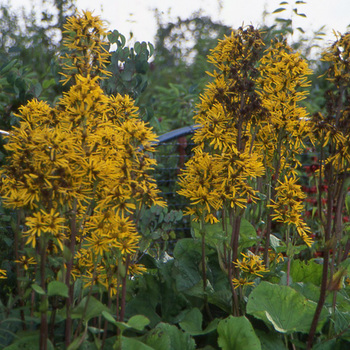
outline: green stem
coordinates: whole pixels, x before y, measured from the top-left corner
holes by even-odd
[[[20,312],[20,316],[22,323],[22,328],[24,331],[27,329],[25,321],[25,317],[24,310],[25,303],[23,297],[24,292],[20,281],[23,276],[22,272],[20,268],[19,264],[15,264],[16,278],[18,293],[19,297],[19,301],[21,308]],[[15,260],[19,261],[19,251],[23,249],[19,246],[19,236],[22,211],[17,212],[17,219],[16,228],[14,234],[14,248]]]
[[[202,240],[201,241],[201,260],[202,270],[203,290],[204,306],[210,320],[212,317],[209,306],[208,301],[207,290],[206,292],[207,284],[206,266],[205,243],[205,237],[204,222],[204,218],[203,215],[200,221],[200,232]]]
[[[109,321],[105,320],[104,325],[103,338],[102,336],[101,350],[103,350],[106,341],[107,335],[108,326],[108,322]],[[110,283],[108,286],[108,304],[107,302],[108,309],[111,309],[112,305],[111,290]],[[117,287],[118,289],[118,286]]]
[[[120,307],[121,309],[120,310],[119,321],[123,322],[124,320],[125,311],[126,301],[126,288],[128,273],[128,269],[130,262],[130,255],[127,255],[125,265],[125,275],[123,276],[122,283],[121,300]]]
[[[78,337],[81,330],[82,325],[86,315],[89,302],[90,298],[91,298],[93,286],[96,279],[97,267],[97,262],[95,262],[92,277],[92,282],[90,287],[89,290],[84,307],[83,312],[79,320],[79,322],[75,332],[74,339],[75,339]],[[93,259],[94,261],[96,260],[93,255]]]
[[[47,312],[48,306],[48,297],[46,293],[43,295],[41,295],[41,312],[40,335],[40,339],[39,341],[41,350],[47,350],[48,332]],[[46,292],[46,266],[47,250],[47,246],[46,237],[42,234],[40,242],[40,251],[41,255],[40,264],[41,287]]]
[[[239,301],[236,289],[234,288],[232,280],[234,278],[239,278],[237,269],[233,266],[233,262],[237,261],[238,257],[239,230],[240,230],[241,217],[234,214],[234,210],[230,210],[229,217],[230,215],[230,221],[232,228],[231,239],[230,244],[229,265],[229,280],[231,288],[232,294],[232,298],[233,316],[239,316],[240,314]]]
[[[73,204],[72,216],[70,222],[71,234],[69,248],[70,253],[70,257],[66,264],[67,268],[66,269],[65,283],[68,287],[69,295],[66,301],[66,311],[65,334],[65,343],[66,349],[70,345],[72,333],[72,324],[71,311],[73,303],[73,297],[74,285],[70,283],[71,281],[71,272],[73,268],[74,257],[74,253],[76,244],[76,237],[77,233],[76,226],[77,228],[76,217],[76,211],[77,205],[76,200]]]
[[[312,322],[310,329],[308,338],[307,343],[307,350],[309,350],[312,348],[314,337],[316,332],[317,326],[322,309],[325,302],[328,282],[328,275],[330,255],[329,248],[325,247],[324,252],[323,268],[322,273],[322,278],[320,292],[320,296],[318,302]],[[327,225],[325,229],[325,241],[327,245],[331,237],[332,226],[333,200],[333,186],[330,182],[328,193],[327,204]]]

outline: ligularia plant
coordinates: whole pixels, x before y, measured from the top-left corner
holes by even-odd
[[[18,218],[23,229],[18,232],[18,249],[23,246],[23,253],[37,262],[39,270],[30,277],[34,280],[34,289],[41,294],[41,311],[40,349],[46,349],[49,329],[47,317],[50,285],[53,281],[62,289],[56,293],[66,296],[66,312],[65,341],[67,348],[72,340],[72,309],[79,300],[73,294],[76,278],[81,278],[87,291],[84,295],[86,304],[92,299],[92,287],[104,288],[108,293],[108,306],[115,299],[117,303],[117,319],[122,320],[124,316],[125,292],[127,276],[142,273],[145,268],[136,263],[140,235],[137,230],[137,222],[142,205],[166,205],[159,197],[156,185],[150,174],[156,162],[150,157],[156,137],[149,127],[138,118],[137,108],[128,96],[106,96],[99,85],[101,74],[106,73],[106,64],[108,57],[106,33],[99,18],[87,12],[70,19],[65,27],[68,37],[63,41],[68,50],[63,65],[65,81],[73,84],[53,108],[43,101],[33,100],[21,108],[17,116],[20,120],[19,125],[11,130],[6,148],[10,156],[7,164],[1,171],[1,192],[4,205],[19,210]],[[51,311],[50,327],[54,326],[56,306]]]
[[[233,313],[239,315],[239,302],[233,281],[239,281],[239,269],[232,262],[237,262],[239,250],[238,246],[240,226],[244,211],[249,202],[258,200],[258,192],[254,187],[253,180],[264,174],[263,158],[256,152],[254,131],[260,120],[265,118],[266,110],[263,106],[255,88],[258,72],[256,66],[263,44],[259,31],[250,26],[245,29],[241,28],[232,32],[231,36],[224,38],[210,54],[209,60],[215,67],[214,72],[209,74],[215,79],[208,86],[201,98],[201,102],[198,106],[198,112],[194,119],[202,127],[196,131],[193,139],[196,145],[194,156],[188,163],[180,178],[180,184],[182,188],[179,193],[189,198],[191,204],[188,213],[193,215],[194,219],[200,221],[202,229],[201,231],[203,242],[205,237],[204,223],[221,221],[225,232],[224,244],[218,248],[224,267],[228,272],[233,298]],[[205,272],[204,260],[202,268]]]
[[[300,237],[307,246],[311,246],[310,230],[302,218],[303,206],[300,200],[305,197],[296,181],[296,168],[299,164],[298,156],[304,147],[304,142],[311,137],[312,128],[305,109],[298,104],[305,96],[307,92],[299,89],[309,87],[307,76],[310,72],[305,61],[284,42],[273,42],[270,48],[263,53],[263,44],[259,31],[250,26],[232,32],[231,36],[224,38],[210,54],[209,61],[214,65],[213,80],[207,87],[198,106],[198,112],[194,118],[195,122],[200,125],[193,138],[195,145],[195,155],[188,163],[180,178],[181,189],[179,193],[190,199],[189,213],[194,220],[199,222],[203,243],[205,238],[205,222],[216,223],[221,221],[223,233],[221,244],[217,246],[221,267],[227,272],[232,292],[233,315],[238,315],[243,311],[244,297],[242,288],[254,284],[252,276],[263,278],[268,271],[266,267],[269,263],[269,249],[272,220],[283,223],[282,236],[287,247],[287,255],[292,259],[294,246]],[[265,241],[264,260],[253,253],[251,262],[258,265],[260,274],[248,276],[239,255],[240,251],[247,260],[247,256],[240,244],[240,229],[243,218],[249,214],[249,208],[261,199],[265,200],[265,209],[253,209],[256,224],[262,225],[264,234],[258,243]],[[205,262],[203,258],[202,269],[205,272]],[[203,273],[204,289],[207,284]]]

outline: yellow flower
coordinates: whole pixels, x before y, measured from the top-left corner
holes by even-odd
[[[216,161],[215,157],[203,152],[198,152],[186,163],[186,167],[180,175],[179,182],[182,189],[178,191],[178,193],[190,199],[192,207],[196,207],[194,216],[201,217],[203,213],[209,219],[212,217],[207,214],[211,214],[219,209],[222,202],[218,190],[219,180],[219,176],[221,172],[221,167],[220,163]]]
[[[243,277],[239,278],[233,278],[232,281],[235,289],[239,287],[251,286],[254,285],[254,282],[247,279],[247,277]]]
[[[79,74],[85,76],[89,75],[93,76],[106,75],[111,75],[111,73],[105,69],[110,55],[106,49],[107,43],[106,39],[107,33],[102,22],[98,16],[92,16],[92,13],[88,11],[83,11],[83,13],[69,18],[64,26],[64,34],[67,34],[62,43],[69,49],[69,53],[62,57],[63,61],[63,69],[67,72],[62,74],[65,78],[63,81],[65,84],[72,78]]]
[[[37,263],[33,257],[28,257],[24,255],[21,256],[20,255],[18,260],[15,260],[15,262],[19,264],[26,270],[28,270],[29,266],[29,265],[33,265],[37,264]]]
[[[269,271],[265,266],[261,257],[250,252],[249,255],[242,253],[241,254],[243,257],[242,261],[238,260],[232,263],[241,271],[249,276],[254,276],[263,277],[263,273],[269,272]]]
[[[297,232],[304,242],[310,247],[312,243],[312,239],[307,235],[310,234],[310,230],[307,225],[303,220],[301,216],[302,212],[304,209],[301,200],[306,197],[305,193],[301,190],[301,186],[296,183],[298,179],[295,177],[288,178],[285,176],[284,182],[279,181],[280,185],[276,187],[276,201],[272,201],[268,206],[274,209],[274,213],[272,214],[273,220],[283,223],[287,225],[292,225],[297,231]]]
[[[140,275],[144,274],[147,270],[145,266],[142,264],[138,264],[134,263],[130,265],[129,266],[129,271],[130,275],[134,276],[136,275]]]
[[[0,279],[6,279],[7,278],[6,274],[6,270],[4,270],[0,269]]]
[[[307,65],[306,61],[302,59],[299,53],[293,53],[291,48],[285,41],[279,42],[275,40],[265,52],[259,63],[259,68],[260,76],[257,81],[259,89],[258,93],[261,99],[263,107],[268,111],[266,119],[260,121],[261,128],[257,134],[257,148],[263,150],[266,160],[266,165],[272,168],[276,166],[273,164],[274,154],[278,150],[280,159],[284,157],[289,159],[288,163],[284,163],[285,169],[293,168],[293,165],[298,163],[297,155],[301,152],[304,146],[304,140],[309,138],[313,140],[312,126],[305,108],[299,105],[308,93],[305,89],[310,86],[307,77],[311,72]]]
[[[104,94],[100,86],[101,75],[110,75],[106,68],[109,56],[106,38],[107,33],[100,19],[87,11],[69,19],[65,27],[67,54],[62,58],[65,82],[72,80],[73,85],[58,101],[55,107],[34,99],[19,109],[20,125],[10,132],[6,148],[10,155],[8,161],[0,171],[1,193],[4,205],[13,208],[23,208],[26,215],[23,237],[26,243],[36,249],[39,241],[47,244],[47,254],[63,258],[63,250],[71,238],[75,246],[71,253],[74,257],[73,278],[83,277],[91,284],[112,282],[117,272],[112,270],[116,259],[122,259],[129,255],[136,256],[141,238],[136,229],[137,216],[143,205],[148,206],[154,205],[165,206],[155,180],[150,176],[156,164],[153,154],[156,137],[150,126],[139,118],[138,109],[130,97],[120,95],[109,97]],[[18,261],[26,268],[32,261],[21,257]],[[134,272],[142,273],[143,268],[131,262]],[[68,255],[64,253],[64,265],[69,266],[65,260]],[[97,275],[93,273],[95,267]]]
[[[101,236],[91,232],[91,236],[85,238],[86,244],[86,248],[91,250],[95,256],[96,257],[101,256],[101,258],[104,254],[104,252],[108,252],[110,250],[109,246],[108,241],[105,236]]]

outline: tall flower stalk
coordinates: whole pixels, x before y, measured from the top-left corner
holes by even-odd
[[[195,143],[195,156],[187,163],[186,168],[180,177],[180,184],[182,188],[179,193],[189,198],[192,204],[187,213],[193,214],[193,220],[199,220],[203,215],[205,222],[213,223],[221,219],[227,236],[225,242],[218,252],[223,258],[232,292],[233,302],[233,314],[240,315],[238,296],[233,284],[233,279],[238,277],[238,271],[233,263],[238,260],[240,223],[248,201],[257,201],[257,191],[253,188],[252,180],[262,175],[264,171],[262,160],[259,154],[255,152],[253,127],[263,116],[265,112],[258,95],[255,90],[255,83],[258,76],[256,65],[263,46],[259,31],[250,26],[232,32],[231,36],[225,37],[210,54],[209,59],[215,68],[214,72],[210,74],[213,78],[213,82],[209,84],[201,98],[197,114],[194,118],[195,122],[202,127],[196,131],[193,139]]]
[[[350,155],[349,150],[350,141],[349,137],[350,131],[349,117],[350,103],[349,95],[350,69],[349,63],[350,51],[350,33],[344,35],[336,34],[336,41],[323,54],[322,59],[329,65],[325,75],[331,84],[331,89],[326,92],[326,110],[324,114],[318,113],[313,116],[314,131],[317,142],[316,147],[320,150],[319,167],[316,175],[317,181],[319,218],[322,229],[322,238],[321,247],[323,254],[323,269],[320,295],[308,338],[307,349],[311,349],[316,331],[318,321],[328,293],[333,293],[333,310],[335,310],[337,292],[340,288],[341,280],[345,273],[340,264],[348,257],[350,246],[350,239],[343,243],[344,235],[344,228],[342,219],[349,178]],[[326,210],[321,212],[323,186],[327,184],[326,201]]]
[[[49,310],[48,286],[53,280],[67,286],[66,309],[65,346],[69,346],[73,338],[72,309],[75,305],[73,294],[75,280],[80,277],[87,290],[87,301],[91,296],[92,288],[97,285],[107,291],[110,299],[121,296],[116,302],[118,319],[123,320],[125,309],[125,291],[128,275],[141,273],[146,269],[137,263],[136,259],[141,235],[137,231],[139,212],[143,205],[166,205],[161,199],[155,182],[150,174],[156,162],[150,155],[156,136],[148,126],[138,118],[138,112],[132,100],[127,96],[105,96],[99,85],[100,75],[105,73],[105,67],[108,56],[106,34],[101,21],[88,11],[68,20],[66,27],[68,37],[64,42],[69,51],[65,57],[64,72],[65,82],[71,80],[72,85],[53,108],[43,101],[33,100],[19,110],[20,125],[10,131],[6,148],[10,156],[7,164],[1,171],[1,194],[5,206],[25,211],[24,229],[20,237],[38,263],[38,273],[35,277],[40,285],[41,303],[40,349],[46,349],[49,335],[47,314]],[[51,261],[61,262],[54,270],[50,272]],[[73,336],[78,338],[80,325]],[[55,321],[53,316],[50,322],[52,327]]]
[[[259,69],[260,75],[258,80],[259,94],[263,105],[268,111],[267,118],[259,123],[261,127],[257,135],[257,147],[264,156],[264,163],[266,170],[264,181],[266,188],[267,211],[264,256],[265,264],[268,264],[268,256],[273,220],[283,223],[285,227],[285,237],[287,246],[288,256],[293,258],[291,228],[295,231],[309,247],[311,242],[309,235],[310,231],[301,217],[304,208],[300,201],[304,196],[301,191],[301,187],[296,184],[297,178],[297,168],[300,164],[299,157],[304,150],[306,141],[312,141],[312,126],[305,108],[300,106],[300,102],[306,97],[309,84],[307,77],[311,72],[306,63],[301,57],[299,53],[294,53],[285,41],[273,41],[260,61]]]

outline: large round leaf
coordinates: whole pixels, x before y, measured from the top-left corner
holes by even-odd
[[[309,331],[316,307],[316,303],[309,300],[292,288],[287,286],[273,284],[266,282],[261,282],[250,294],[247,305],[247,313],[261,319],[267,324],[271,323],[278,332],[285,333],[299,332],[308,333]],[[321,314],[319,325],[320,328],[327,315],[327,311],[325,309]]]

